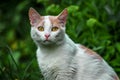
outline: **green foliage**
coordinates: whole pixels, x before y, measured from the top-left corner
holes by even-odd
[[[67,30],[67,34],[71,37],[74,42],[80,43],[94,50],[100,54],[115,70],[120,77],[120,11],[119,9],[120,5],[120,1],[118,0],[68,0],[70,1],[64,0],[20,0],[14,1],[12,0],[8,2],[2,1],[1,0],[0,7],[0,80],[43,80],[43,78],[38,67],[38,65],[36,59],[36,55],[35,50],[36,52],[36,47],[32,40],[31,41],[30,32],[30,26],[28,16],[28,11],[30,7],[32,7],[39,11],[41,15],[57,15],[65,8],[67,8],[69,13],[66,26]]]

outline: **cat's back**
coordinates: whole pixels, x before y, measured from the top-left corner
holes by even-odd
[[[116,74],[112,68],[106,63],[102,57],[92,50],[82,45],[78,44],[76,44],[77,49],[77,53],[75,57],[76,57],[75,60],[77,63],[79,68],[78,69],[78,74],[77,72],[78,77],[77,75],[78,80],[119,80]]]

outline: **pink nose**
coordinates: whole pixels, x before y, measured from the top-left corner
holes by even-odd
[[[51,35],[49,34],[45,34],[46,39],[49,39],[47,38]]]

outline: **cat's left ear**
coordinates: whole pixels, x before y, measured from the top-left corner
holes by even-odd
[[[68,12],[66,8],[56,17],[60,20],[60,23],[64,23],[65,25],[67,17],[68,16]]]

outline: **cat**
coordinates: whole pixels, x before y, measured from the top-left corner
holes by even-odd
[[[119,80],[118,76],[117,75],[113,69],[104,61],[104,59],[95,52],[80,44],[77,44],[72,41],[66,33],[65,30],[66,27],[65,27],[68,14],[68,12],[66,8],[58,15],[56,16],[41,16],[34,8],[30,8],[29,11],[29,18],[31,26],[31,36],[33,40],[37,46],[37,50],[36,52],[37,56],[37,60],[42,74],[43,75],[45,80]]]

